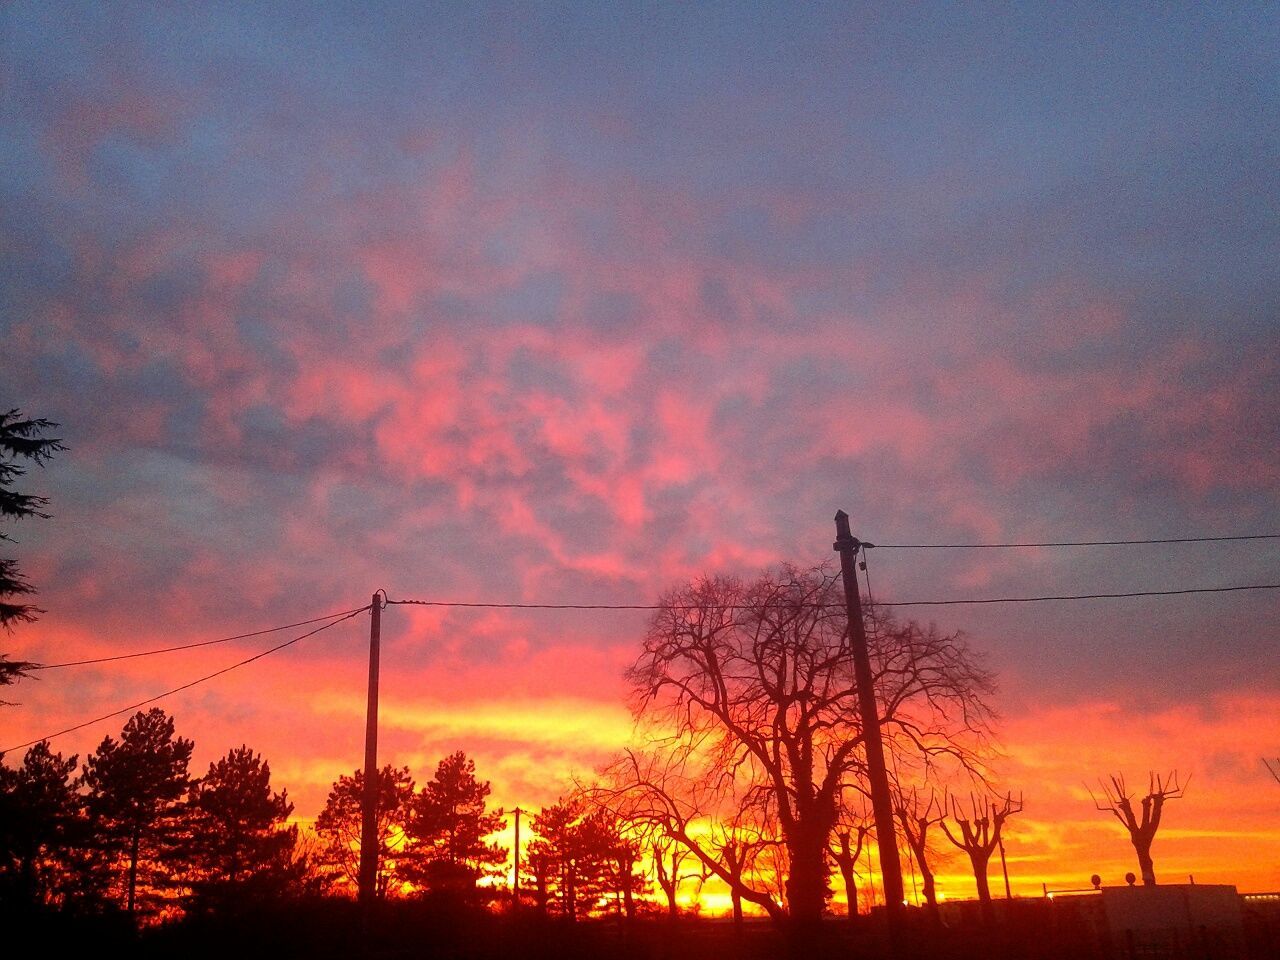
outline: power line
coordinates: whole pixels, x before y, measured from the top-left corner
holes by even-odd
[[[675,608],[652,604],[573,604],[481,602],[443,601],[420,600],[416,599],[393,600],[387,599],[387,605],[413,605],[443,607],[502,609],[584,610],[654,610]]]
[[[188,689],[272,654],[330,628],[368,609],[367,605],[348,612],[339,618],[243,660],[147,699],[28,742],[4,749],[0,753],[7,753],[32,746],[37,743],[71,733],[105,720],[130,712],[174,694]]]
[[[882,602],[877,606],[930,606],[976,604],[1017,603],[1052,601],[1069,601],[1164,596],[1280,589],[1280,583],[1215,587],[1185,588],[1181,589],[1071,595],[1053,595],[1022,597],[1012,597]]]
[[[315,618],[233,636],[150,650],[104,657],[50,664],[35,664],[30,670],[47,670],[117,661],[215,645],[277,632],[284,630],[345,616],[367,608],[363,607],[355,610],[349,610]]]
[[[1029,542],[989,543],[862,543],[866,548],[897,549],[978,549],[1001,548],[1067,547],[1139,545],[1269,540],[1280,539],[1280,533],[1242,535],[1122,540]]]
[[[1088,594],[902,601],[883,601],[875,605],[883,607],[932,606],[1091,600],[1167,596],[1280,589],[1280,583],[1256,584]],[[300,622],[296,626],[327,620],[321,626],[238,662],[147,699],[28,742],[0,750],[1,754],[23,749],[45,740],[50,740],[137,709],[235,670],[330,628],[370,608],[366,605],[342,613]],[[449,608],[557,610],[686,610],[701,609],[696,605],[628,604],[568,604],[446,601],[413,599],[387,600],[386,605],[412,605]],[[285,626],[229,638],[98,660],[75,662],[91,663],[191,648],[278,631]],[[807,607],[843,609],[843,604],[802,604]],[[734,610],[752,609],[744,605],[714,605],[717,609]],[[77,665],[67,663],[46,667]]]
[[[883,607],[929,606],[1107,599],[1231,592],[1280,589],[1280,583],[1226,586],[1069,595],[1053,595],[1022,597],[968,598],[904,601],[880,601],[874,605]],[[583,604],[567,604],[445,601],[408,599],[404,600],[388,600],[387,604],[416,605],[433,607],[534,610],[693,610],[711,606],[717,609],[732,610],[758,609],[754,606],[738,605]],[[844,604],[802,604],[811,607],[843,609]]]

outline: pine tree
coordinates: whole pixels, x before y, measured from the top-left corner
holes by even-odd
[[[291,854],[297,840],[297,828],[284,825],[293,808],[285,792],[271,792],[269,763],[244,745],[211,764],[207,773],[189,792],[191,838],[189,850],[190,883],[195,904],[205,907],[227,907],[246,900],[281,895],[291,880]]]
[[[570,797],[545,808],[531,820],[535,837],[530,843],[526,860],[540,907],[544,910],[551,907],[571,921],[589,915],[600,908],[608,896],[617,892],[617,856],[618,834],[610,828],[607,815],[601,812],[585,814],[581,803]]]
[[[33,516],[49,518],[43,510],[48,503],[47,498],[23,493],[10,489],[12,482],[26,474],[26,468],[17,462],[21,458],[41,466],[55,453],[66,449],[61,439],[41,436],[44,431],[56,428],[59,424],[43,419],[25,419],[17,408],[0,413],[0,517],[19,519]],[[29,603],[18,602],[18,598],[32,595],[36,590],[22,575],[13,559],[0,557],[0,626],[11,631],[14,621],[32,622],[43,611]],[[0,653],[0,686],[11,684],[24,677],[35,664],[25,661],[11,661]],[[0,530],[0,541],[14,542],[12,537]]]
[[[105,857],[111,887],[116,888],[129,914],[136,917],[139,906],[155,908],[164,889],[170,886],[183,858],[187,807],[182,801],[192,787],[188,766],[194,742],[174,736],[174,720],[158,707],[144,713],[138,712],[126,723],[119,742],[108,736],[86,762],[81,782],[87,789],[85,801],[95,839]]]
[[[0,899],[28,906],[48,903],[55,899],[67,876],[69,851],[74,847],[79,823],[79,803],[70,777],[77,763],[77,756],[66,758],[51,751],[47,741],[41,741],[27,751],[22,765],[14,769],[0,766]]]
[[[362,824],[363,772],[357,769],[352,776],[342,776],[333,784],[324,809],[316,820],[316,830],[324,847],[323,856],[328,865],[338,873],[339,880],[353,888],[358,887]],[[379,841],[376,894],[383,899],[391,888],[393,876],[399,879],[397,852],[404,843],[406,825],[415,786],[408,768],[396,768],[386,765],[379,771],[377,832]]]
[[[448,891],[465,895],[473,894],[480,877],[500,875],[507,860],[507,849],[485,840],[505,825],[503,811],[486,812],[486,799],[490,792],[490,784],[476,780],[474,761],[459,751],[440,761],[433,778],[414,797],[407,827],[408,843],[404,856],[406,877],[417,885],[436,891]]]

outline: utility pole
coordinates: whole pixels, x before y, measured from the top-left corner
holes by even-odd
[[[1011,899],[1011,890],[1007,866],[1003,841],[1003,837],[998,835],[997,837],[1004,883],[1006,894],[1006,899]]]
[[[371,607],[367,716],[362,805],[362,819],[359,876],[359,897],[367,926],[377,894],[376,890],[379,846],[377,819],[379,777],[377,763],[378,713],[381,597],[376,591],[372,597]]]
[[[518,805],[513,811],[514,815],[514,844],[513,848],[514,856],[513,897],[513,910],[518,910],[520,906],[520,818],[523,811]]]
[[[904,898],[903,878],[897,848],[891,797],[862,609],[855,564],[863,544],[851,534],[848,515],[840,509],[835,516],[837,536],[832,548],[840,554],[849,630],[868,767],[868,773],[886,908],[892,940],[896,942],[896,921],[902,910]]]

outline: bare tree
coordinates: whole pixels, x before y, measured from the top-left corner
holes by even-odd
[[[922,791],[916,787],[895,790],[894,803],[895,815],[901,827],[904,838],[916,862],[921,874],[924,897],[930,910],[936,913],[937,907],[935,879],[931,864],[933,856],[929,846],[929,829],[936,825],[945,825],[946,809],[939,801],[935,792],[930,790],[926,799]]]
[[[940,822],[943,832],[952,843],[968,855],[973,869],[979,900],[989,909],[991,898],[987,873],[990,857],[999,844],[1001,832],[1007,819],[1023,810],[1022,798],[1014,802],[1010,793],[1000,798],[970,794],[968,811],[964,809],[953,797],[949,798],[950,817],[956,822],[957,829],[954,834],[944,818]]]
[[[852,918],[858,915],[858,896],[856,882],[856,865],[868,836],[875,831],[869,813],[864,809],[854,810],[842,803],[828,847],[829,855],[836,865],[844,885],[847,905],[847,916]]]
[[[641,793],[670,820],[671,835],[687,845],[713,873],[774,916],[807,925],[820,919],[828,893],[829,841],[836,822],[838,796],[849,783],[865,783],[864,739],[840,579],[827,566],[806,570],[785,566],[747,585],[733,578],[704,578],[668,593],[651,621],[640,657],[628,672],[639,727],[650,737],[650,753],[668,758],[663,777],[652,777],[652,764],[633,755],[614,773],[632,774],[631,784],[614,783]],[[882,732],[892,749],[926,757],[948,755],[966,766],[976,765],[992,716],[983,699],[993,681],[959,637],[881,617],[872,638],[872,661]],[[786,854],[785,911],[768,895],[736,880],[703,841],[687,832],[689,813],[683,789],[730,793],[739,813],[751,812],[759,822],[775,823]]]
[[[1275,759],[1274,765],[1265,758],[1262,758],[1262,762],[1268,771],[1277,782],[1280,783],[1280,758]]]
[[[740,890],[747,885],[762,853],[778,844],[777,839],[761,829],[758,825],[719,822],[712,825],[709,846],[716,854],[730,879],[727,885],[730,891],[734,926],[741,926],[743,919],[743,900]],[[704,874],[715,875],[704,865]]]
[[[1161,823],[1165,801],[1181,798],[1184,794],[1186,782],[1180,782],[1178,772],[1174,772],[1164,777],[1149,772],[1148,792],[1140,801],[1140,818],[1133,805],[1133,794],[1127,786],[1122,774],[1110,776],[1106,781],[1098,780],[1104,799],[1100,800],[1089,790],[1097,810],[1112,813],[1127,831],[1138,858],[1143,885],[1156,885],[1151,850],[1152,843]]]
[[[690,851],[673,839],[655,833],[650,840],[650,849],[656,882],[666,898],[669,918],[674,921],[678,915],[678,892],[684,881],[695,878],[697,874],[680,872],[690,855]]]
[[[731,844],[726,858],[726,837],[733,832],[734,814],[747,808],[728,781],[722,784],[710,778],[705,762],[696,752],[679,748],[667,752],[628,750],[604,770],[598,782],[580,791],[583,799],[614,812],[644,834],[655,860],[665,860],[654,868],[658,885],[666,892],[672,876],[678,875],[679,865],[667,866],[677,856],[666,844],[676,843],[681,854],[692,854],[706,872],[726,883],[739,913],[743,900],[763,909],[771,916],[781,920],[786,914],[778,899],[752,877],[748,858]],[[753,822],[761,840],[753,855],[766,845],[767,835]],[[747,835],[746,827],[737,827],[743,837]]]

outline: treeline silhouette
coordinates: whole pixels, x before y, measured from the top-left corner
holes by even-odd
[[[0,900],[10,914],[53,908],[70,915],[124,915],[132,923],[177,916],[182,913],[227,909],[236,902],[319,892],[324,882],[318,859],[287,821],[294,809],[285,792],[273,792],[269,764],[247,746],[236,747],[211,765],[203,777],[192,777],[189,767],[194,743],[175,734],[174,720],[158,707],[129,718],[118,739],[107,736],[76,773],[78,757],[53,752],[46,740],[31,747],[18,767],[0,766]]]
[[[338,776],[310,832],[292,825],[293,803],[272,785],[269,764],[246,745],[231,750],[198,778],[190,769],[193,746],[159,707],[130,717],[118,739],[107,736],[82,765],[37,743],[17,766],[0,765],[0,915],[65,941],[74,934],[93,944],[120,937],[163,954],[220,955],[234,951],[339,956],[373,950],[401,956],[428,942],[436,956],[769,956],[852,950],[874,958],[888,950],[884,915],[858,911],[876,891],[868,850],[875,843],[863,730],[839,581],[829,568],[782,566],[751,581],[707,576],[668,592],[649,623],[638,657],[628,671],[637,735],[632,745],[526,821],[516,894],[508,873],[513,853],[492,839],[508,824],[508,812],[488,807],[490,789],[464,752],[447,755],[420,787],[408,766],[379,769],[375,924],[363,924],[356,903],[364,772]],[[1052,958],[1097,955],[1098,940],[1066,900],[993,898],[987,876],[996,853],[1004,860],[1004,828],[1023,808],[1021,795],[995,785],[991,697],[995,678],[960,635],[896,619],[870,604],[865,610],[880,725],[891,770],[892,811],[904,855],[923,881],[921,907],[905,910],[900,931],[918,955],[964,958],[1010,955]],[[1126,824],[1147,884],[1156,883],[1149,852],[1164,801],[1180,797],[1182,780],[1153,777],[1147,796],[1134,795],[1117,776],[1102,805]],[[951,848],[968,857],[978,898],[973,910],[939,902],[932,874]],[[726,893],[732,910],[724,922],[690,923],[707,882]],[[848,921],[831,923],[838,884],[846,896]]]
[[[157,707],[130,717],[118,738],[107,736],[77,771],[79,757],[55,753],[46,740],[31,747],[17,767],[0,764],[0,902],[9,916],[53,910],[72,916],[120,916],[139,926],[179,917],[224,915],[269,903],[354,895],[358,874],[363,772],[338,777],[309,837],[288,821],[295,810],[285,791],[272,788],[270,764],[246,745],[231,749],[199,778],[190,774],[193,741],[177,735],[173,718]],[[441,759],[432,778],[418,789],[408,767],[384,766],[379,773],[378,897],[383,900],[436,896],[475,906],[511,898],[506,877],[510,850],[489,839],[508,823],[504,811],[487,809],[490,783],[477,779],[474,762],[460,751]],[[578,919],[615,909],[632,917],[647,883],[637,870],[641,850],[616,817],[569,797],[532,816],[521,868],[529,908],[536,914]]]

